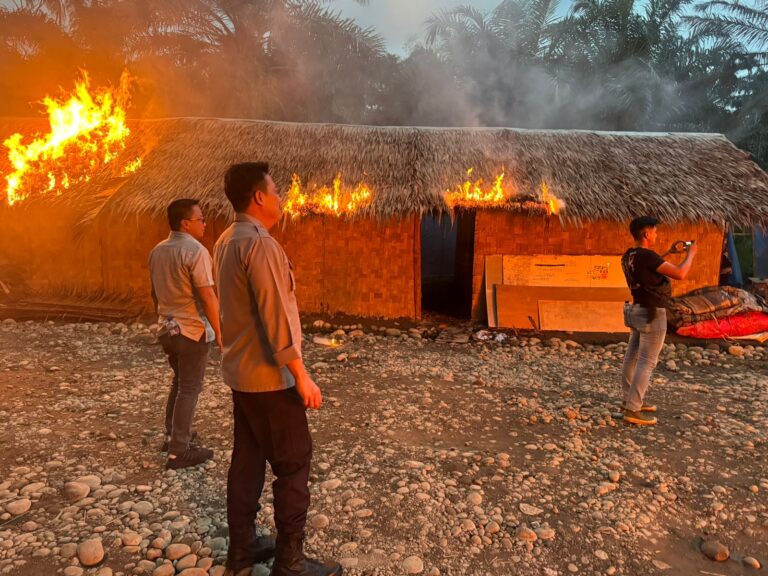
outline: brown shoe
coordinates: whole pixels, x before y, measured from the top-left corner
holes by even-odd
[[[657,420],[654,416],[649,416],[640,411],[632,411],[625,409],[624,411],[623,420],[629,423],[642,426],[645,425],[653,425],[657,424]]]

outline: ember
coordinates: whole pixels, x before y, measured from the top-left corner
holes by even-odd
[[[74,91],[70,96],[60,99],[47,97],[42,101],[47,111],[50,129],[46,135],[37,134],[31,142],[24,143],[25,136],[17,132],[4,142],[13,171],[5,176],[8,203],[12,205],[35,194],[58,193],[75,184],[88,181],[94,173],[117,158],[124,149],[130,132],[125,122],[129,93],[130,76],[123,72],[117,89],[103,88],[91,90],[88,76],[84,71],[82,79],[76,82]],[[133,172],[140,166],[140,158],[123,165],[122,174]]]
[[[291,185],[284,201],[284,213],[295,219],[300,216],[312,213],[339,216],[352,214],[370,205],[372,194],[370,188],[361,182],[352,188],[344,188],[340,174],[335,178],[331,188],[326,186],[306,192],[302,190],[302,185],[300,177],[294,173]]]

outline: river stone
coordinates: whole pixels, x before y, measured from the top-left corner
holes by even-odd
[[[310,519],[310,523],[313,528],[317,529],[321,529],[325,528],[329,526],[329,519],[326,515],[322,514],[316,514]]]
[[[151,513],[154,509],[153,505],[147,501],[140,501],[132,504],[131,510],[136,513],[143,517]]]
[[[185,569],[195,567],[197,564],[198,558],[196,554],[188,554],[177,561],[176,565],[176,570],[182,571]]]
[[[730,553],[728,548],[721,543],[715,540],[709,540],[702,543],[701,548],[702,553],[711,560],[721,562],[728,560]]]
[[[75,482],[87,485],[91,490],[93,490],[101,486],[101,480],[98,476],[94,475],[87,475],[76,479]]]
[[[31,501],[26,498],[22,498],[5,504],[5,510],[13,516],[17,516],[22,514],[28,511],[31,507]]]
[[[406,558],[402,563],[402,567],[403,571],[407,574],[420,574],[424,569],[424,565],[422,559],[419,557],[414,555]]]
[[[78,545],[77,552],[78,559],[83,566],[90,567],[98,564],[104,559],[104,551],[101,539],[91,539],[83,542]]]
[[[142,540],[141,535],[131,530],[127,530],[121,535],[122,544],[125,546],[139,546]]]
[[[524,541],[529,542],[535,542],[538,538],[537,534],[531,529],[524,525],[522,525],[517,528],[516,533],[517,538]]]
[[[90,487],[83,483],[74,481],[65,483],[62,491],[65,498],[71,502],[74,502],[82,499],[89,495],[90,491]]]
[[[525,503],[521,503],[519,506],[520,511],[527,515],[533,516],[542,514],[545,510]]]
[[[334,490],[340,486],[341,486],[342,482],[340,479],[331,479],[325,481],[321,483],[321,488],[325,490]]]
[[[180,572],[178,576],[209,576],[207,571],[201,568],[195,567],[191,567],[193,568],[188,568]]]
[[[174,576],[176,571],[172,563],[166,563],[161,565],[154,569],[152,576]]]
[[[165,554],[168,559],[173,561],[181,558],[191,553],[191,548],[187,544],[179,543],[175,543],[167,546],[165,550]]]
[[[61,546],[60,551],[60,556],[65,559],[73,558],[77,552],[77,543],[66,543]]]

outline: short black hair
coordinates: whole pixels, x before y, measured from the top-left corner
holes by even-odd
[[[169,225],[171,230],[178,231],[181,227],[181,221],[190,217],[191,216],[192,208],[199,205],[199,201],[195,199],[177,199],[169,204],[167,210],[167,216]]]
[[[645,229],[655,227],[659,224],[659,220],[651,216],[641,216],[636,218],[631,221],[629,228],[631,234],[635,240],[642,240],[642,235]]]
[[[225,175],[225,193],[236,212],[242,212],[246,210],[253,196],[255,189],[262,189],[266,181],[266,177],[269,173],[269,164],[266,162],[246,162],[231,165]]]

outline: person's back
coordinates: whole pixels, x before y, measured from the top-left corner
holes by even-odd
[[[212,333],[212,329],[203,309],[202,303],[193,287],[193,276],[198,273],[195,268],[201,266],[197,282],[204,286],[213,285],[213,279],[203,265],[205,247],[191,236],[182,232],[172,231],[169,237],[156,245],[150,253],[148,261],[151,283],[157,303],[159,325],[162,330],[170,318],[174,319],[179,326],[181,333],[194,340],[198,340],[205,331]]]
[[[198,202],[192,199],[178,199],[168,206],[168,219],[171,230],[169,237],[156,245],[149,254],[148,263],[152,293],[158,315],[158,337],[174,374],[165,409],[165,426],[166,438],[160,451],[168,453],[166,468],[178,469],[199,464],[213,457],[213,451],[197,445],[192,426],[198,395],[202,389],[210,342],[220,342],[218,301],[215,294],[211,259],[207,250],[201,243],[205,230],[205,220]]]

